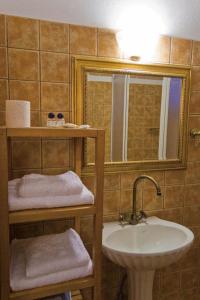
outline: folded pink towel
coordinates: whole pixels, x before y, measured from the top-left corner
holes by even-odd
[[[63,196],[81,193],[83,186],[82,182],[77,174],[72,171],[65,172],[67,173],[56,175],[50,175],[32,174],[26,175],[21,178],[18,188],[18,193],[20,197],[26,197],[24,198],[30,197],[53,196]]]
[[[32,278],[28,278],[26,275],[26,266],[25,253],[24,253],[26,246],[26,240],[15,240],[11,246],[11,253],[10,276],[10,286],[13,291],[17,291],[39,287],[51,284],[55,284],[58,283],[91,275],[93,271],[92,261],[90,260],[86,265],[75,268],[69,269],[62,271],[49,274]]]
[[[26,277],[36,277],[70,269],[83,266],[87,264],[91,260],[78,234],[72,228],[63,233],[47,235],[37,237],[28,239],[26,241],[25,255],[26,261]]]
[[[83,188],[80,194],[76,194],[64,196],[60,196],[30,197],[24,198],[26,197],[19,197],[18,194],[18,186],[20,182],[20,179],[15,179],[8,182],[8,194],[9,210],[12,211],[39,208],[45,208],[62,207],[79,205],[92,204],[94,203],[94,196],[83,184]]]

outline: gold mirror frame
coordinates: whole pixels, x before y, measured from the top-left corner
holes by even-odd
[[[186,168],[187,156],[187,137],[188,115],[188,111],[190,92],[191,68],[186,66],[151,64],[141,64],[124,60],[99,58],[79,56],[74,56],[72,59],[72,121],[77,124],[84,124],[84,100],[85,88],[86,72],[105,72],[109,73],[113,72],[122,73],[139,73],[151,75],[155,75],[175,77],[179,77],[183,78],[181,98],[179,137],[179,158],[162,161],[155,160],[120,162],[105,162],[105,171],[110,172],[116,172],[136,170],[154,170],[181,169]],[[93,164],[85,164],[83,167],[83,171],[87,172],[92,172],[93,168]]]

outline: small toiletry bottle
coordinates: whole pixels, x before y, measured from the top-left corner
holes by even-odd
[[[55,114],[51,112],[49,114],[48,112],[47,126],[48,127],[56,127],[57,124],[56,123]]]
[[[57,126],[63,126],[65,123],[64,115],[62,113],[58,113],[57,116]]]

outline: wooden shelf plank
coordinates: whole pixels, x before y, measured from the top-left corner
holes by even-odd
[[[11,292],[10,295],[9,300],[30,300],[37,299],[49,296],[58,294],[63,293],[67,291],[81,289],[92,287],[94,286],[95,282],[93,275],[88,277],[82,278],[74,280],[57,284],[45,286],[38,288],[31,289],[17,292]]]
[[[87,129],[71,128],[59,128],[39,127],[32,127],[28,128],[7,128],[7,136],[10,137],[58,137],[56,138],[63,137],[75,138],[78,137],[87,137],[94,138],[97,136],[97,132],[102,131],[103,131],[103,129],[99,129],[91,128]]]
[[[93,205],[81,205],[77,206],[74,206],[58,208],[40,209],[34,209],[19,211],[10,212],[9,215],[9,224],[25,223],[37,221],[50,220],[60,219],[68,217],[80,216],[87,215],[94,215],[96,212],[96,207]]]

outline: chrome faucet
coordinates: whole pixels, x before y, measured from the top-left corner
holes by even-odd
[[[132,212],[131,217],[130,224],[134,225],[138,223],[146,214],[142,211],[140,211],[139,215],[137,214],[136,209],[136,200],[137,186],[140,180],[145,179],[147,179],[154,183],[155,186],[157,191],[157,195],[161,196],[161,190],[159,185],[155,180],[155,179],[150,176],[146,175],[142,175],[137,177],[133,184],[133,190],[132,207]]]
[[[128,224],[135,225],[137,224],[146,218],[147,218],[147,216],[145,212],[141,210],[139,213],[137,213],[136,208],[136,200],[137,186],[140,180],[144,179],[148,179],[149,180],[155,185],[157,193],[157,195],[161,196],[161,190],[159,185],[155,180],[155,179],[150,176],[146,175],[141,175],[140,177],[139,175],[133,183],[133,189],[132,208],[132,212],[131,214],[129,213],[120,214],[119,217],[120,224],[123,225]]]

